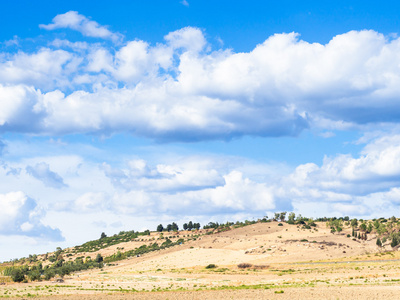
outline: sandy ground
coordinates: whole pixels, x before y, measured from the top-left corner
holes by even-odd
[[[91,270],[74,274],[64,278],[64,283],[44,282],[0,285],[0,297],[16,297],[20,299],[34,296],[39,299],[212,299],[375,299],[380,298],[399,299],[400,285],[400,255],[399,251],[385,252],[375,245],[376,239],[372,234],[367,241],[353,240],[346,235],[352,231],[349,227],[341,234],[331,234],[322,222],[316,230],[304,230],[293,225],[278,226],[278,222],[262,223],[212,235],[202,235],[196,240],[171,248],[122,261],[113,266],[107,266],[101,270]],[[124,247],[124,251],[142,245],[137,241],[113,246],[115,251],[117,247]],[[239,263],[249,263],[260,267],[244,269],[237,268]],[[217,268],[211,269],[204,268],[209,264],[216,264]],[[148,238],[157,240],[158,235],[154,234]],[[180,236],[194,234],[187,232],[181,232]],[[114,250],[102,250],[103,255]]]

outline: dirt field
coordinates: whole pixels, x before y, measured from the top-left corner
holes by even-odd
[[[38,299],[213,299],[370,299],[384,298],[391,299],[398,299],[400,290],[400,252],[392,250],[387,244],[383,249],[376,246],[376,236],[370,235],[368,241],[354,240],[346,236],[352,231],[348,227],[340,234],[331,234],[323,222],[315,230],[302,229],[295,225],[284,224],[280,227],[276,221],[270,223],[260,223],[212,235],[201,235],[197,240],[188,242],[178,246],[122,261],[113,266],[107,266],[100,270],[92,270],[81,272],[65,277],[62,283],[44,281],[40,282],[0,285],[0,297],[23,298],[34,296]],[[118,245],[126,249],[137,247],[138,241]],[[251,268],[238,268],[241,263],[251,264]],[[103,254],[112,252],[111,248],[99,251]],[[215,268],[206,269],[209,264],[216,264]],[[192,234],[188,232],[179,236]],[[156,237],[154,233],[149,239]]]

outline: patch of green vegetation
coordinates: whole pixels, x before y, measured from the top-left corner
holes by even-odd
[[[213,269],[218,267],[214,264],[210,264],[205,267],[207,269]]]

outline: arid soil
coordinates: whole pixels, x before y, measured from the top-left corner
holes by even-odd
[[[373,299],[381,298],[390,299],[399,299],[400,285],[400,253],[392,250],[389,244],[382,248],[376,247],[376,237],[371,233],[367,241],[355,240],[346,236],[351,233],[351,228],[347,228],[341,233],[332,234],[324,223],[319,223],[316,229],[303,229],[299,226],[285,224],[279,227],[277,222],[256,224],[215,234],[201,235],[195,240],[187,242],[181,245],[121,261],[100,270],[95,269],[70,275],[64,278],[64,282],[7,283],[0,286],[0,297],[23,298],[34,296],[38,299],[202,299]],[[159,237],[156,232],[145,240],[130,242],[113,246],[113,249],[105,249],[98,251],[103,255],[109,255],[119,249],[127,250],[132,249]],[[251,264],[250,268],[238,268],[241,263]],[[178,236],[191,236],[192,232],[181,232]],[[82,254],[94,257],[98,252]],[[206,269],[209,264],[216,264],[215,268]]]

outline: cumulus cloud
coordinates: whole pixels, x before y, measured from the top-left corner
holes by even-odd
[[[61,241],[64,239],[61,234],[60,230],[49,227],[42,224],[40,219],[43,217],[43,211],[39,209],[35,201],[22,192],[11,192],[6,194],[0,194],[0,205],[2,209],[0,211],[0,234],[5,235],[20,235],[43,238],[43,239],[55,241]]]
[[[99,166],[101,173],[94,169],[84,174],[97,174],[96,181],[102,182],[100,186],[92,183],[89,191],[81,186],[70,186],[77,191],[84,191],[76,196],[72,204],[67,202],[57,210],[71,209],[83,213],[92,213],[102,211],[108,211],[115,214],[144,214],[148,216],[169,216],[190,214],[201,216],[247,213],[259,216],[269,211],[300,211],[304,214],[311,210],[314,215],[328,214],[347,215],[372,215],[378,212],[385,214],[399,205],[400,177],[400,137],[395,135],[376,138],[368,143],[357,156],[341,154],[325,158],[321,165],[313,163],[301,164],[292,171],[286,166],[286,171],[280,173],[272,172],[273,166],[251,166],[237,158],[219,157],[183,157],[169,161],[165,160],[156,164],[137,158],[120,163],[117,167],[109,163],[103,163]],[[80,175],[68,182],[78,182]]]
[[[171,193],[160,192],[157,188],[148,187],[144,189],[132,189],[128,191],[116,193],[112,199],[112,204],[111,209],[120,213],[138,213],[150,216],[165,215],[175,216],[180,215],[184,215],[189,212],[194,215],[214,215],[220,213],[228,214],[231,213],[253,212],[259,214],[277,207],[272,191],[266,184],[254,182],[247,178],[243,178],[243,174],[237,171],[233,171],[223,177],[225,182],[221,186],[208,187],[186,190],[177,190],[173,184],[175,191]]]
[[[82,195],[76,199],[74,203],[74,207],[75,211],[84,213],[86,212],[103,211],[107,209],[110,209],[108,202],[108,198],[106,194],[102,193],[89,192]]]
[[[212,167],[211,162],[204,159],[194,160],[196,159],[190,159],[178,164],[160,164],[153,167],[149,166],[147,162],[141,159],[136,159],[128,162],[126,169],[116,169],[105,163],[102,166],[106,176],[110,178],[113,184],[117,187],[126,190],[144,190],[153,192],[174,193],[181,191],[199,190],[211,187],[215,187],[225,183],[222,176],[216,169]]]
[[[95,37],[105,39],[109,39],[115,42],[120,40],[123,36],[120,34],[112,32],[104,26],[102,26],[96,22],[91,20],[75,11],[70,11],[64,14],[60,14],[53,18],[53,22],[47,25],[42,24],[38,27],[48,30],[53,30],[61,28],[69,28],[77,31],[81,33],[85,36],[91,37]]]
[[[279,183],[275,185],[273,189],[276,199],[290,199],[294,206],[309,203],[320,205],[326,204],[334,212],[353,215],[371,215],[380,212],[386,214],[390,211],[389,207],[398,207],[398,198],[400,183],[400,135],[393,135],[376,138],[365,146],[358,157],[341,154],[331,157],[325,157],[321,166],[311,163],[299,165],[291,174],[282,177]]]
[[[22,132],[37,131],[44,113],[37,110],[38,98],[41,98],[41,93],[33,88],[24,85],[12,86],[4,86],[0,84],[0,97],[2,100],[0,103],[0,132],[12,131],[17,132]]]
[[[229,139],[242,135],[263,136],[296,136],[306,128],[316,128],[326,132],[397,123],[400,118],[397,97],[400,91],[400,57],[400,39],[387,37],[374,31],[352,31],[333,37],[327,44],[311,43],[301,40],[296,33],[275,34],[248,52],[236,53],[231,49],[210,51],[203,31],[197,28],[188,27],[166,34],[165,42],[154,45],[142,40],[129,41],[114,49],[101,44],[55,40],[49,48],[43,47],[36,52],[5,55],[0,62],[0,93],[4,103],[0,115],[0,131],[22,131],[46,134],[102,133],[126,132],[163,141],[195,141],[207,139]],[[56,17],[54,23],[44,26],[48,29],[65,27],[84,28],[83,24],[93,22],[74,11]],[[16,111],[29,117],[13,117]]]
[[[216,160],[196,157],[187,159],[175,164],[160,164],[154,167],[149,166],[146,161],[139,159],[127,162],[127,169],[119,169],[113,168],[107,164],[102,165],[103,170],[118,191],[112,198],[109,208],[118,212],[131,213],[139,213],[150,215],[168,214],[166,215],[184,214],[190,210],[193,214],[204,215],[214,214],[218,212],[233,213],[253,211],[259,213],[276,207],[273,191],[266,183],[260,183],[249,179],[242,172],[235,170],[226,172],[218,167]]]
[[[58,189],[65,187],[69,187],[64,182],[62,177],[56,173],[50,170],[50,165],[44,162],[40,162],[42,163],[38,163],[34,166],[27,166],[26,169],[27,173],[39,180],[46,186]]]

